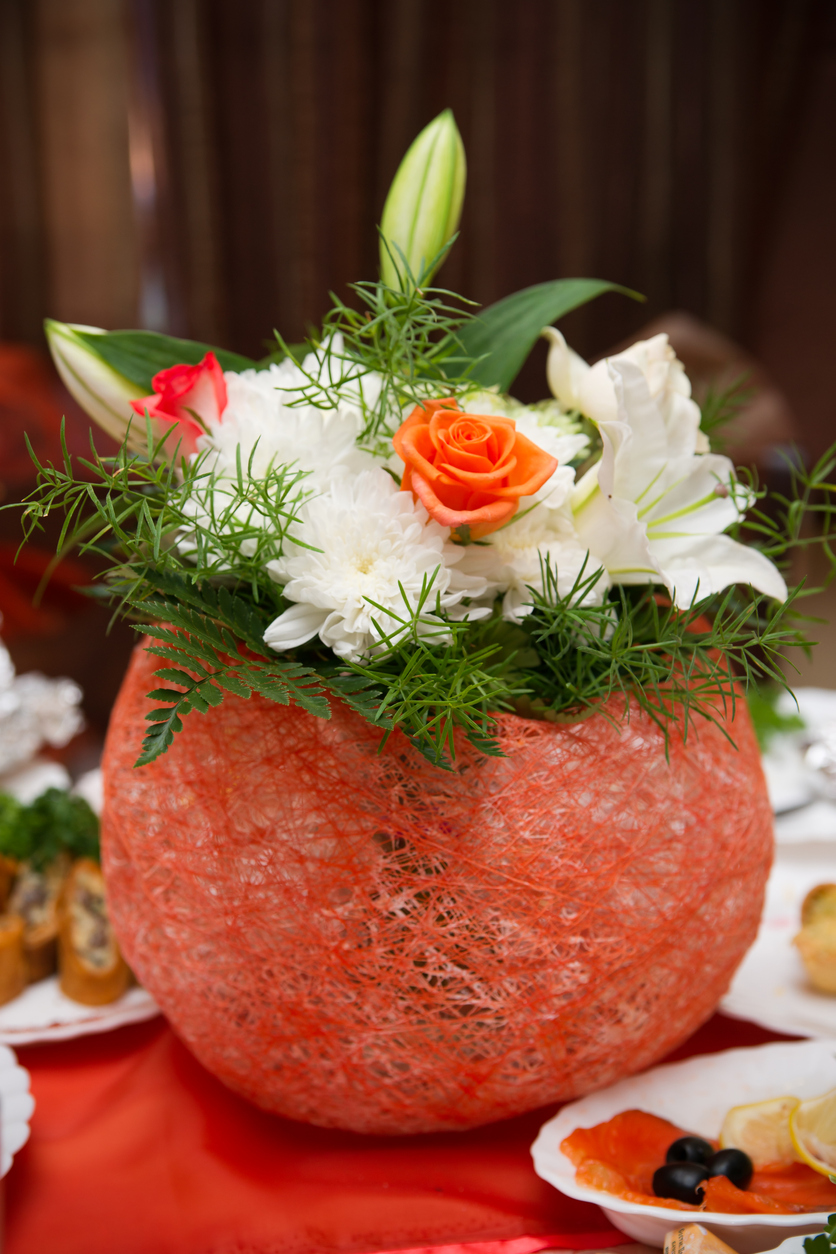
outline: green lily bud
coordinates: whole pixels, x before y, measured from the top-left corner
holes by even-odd
[[[403,264],[397,250],[401,250],[415,281],[428,282],[437,267],[429,268],[456,231],[461,214],[466,178],[466,162],[463,144],[451,110],[446,108],[415,139],[403,159],[390,188],[382,214],[380,256],[382,282],[393,288],[403,287],[409,280],[402,274]]]
[[[143,422],[131,408],[130,401],[144,396],[143,390],[108,365],[77,332],[82,331],[88,334],[105,334],[101,328],[76,324],[65,324],[48,318],[44,324],[47,341],[58,372],[69,392],[90,417],[121,445],[129,426],[128,443],[132,449],[144,449],[146,445],[146,428]]]

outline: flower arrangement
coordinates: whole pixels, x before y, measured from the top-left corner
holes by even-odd
[[[319,334],[300,346],[276,336],[276,350],[262,361],[158,334],[46,324],[54,360],[72,394],[120,444],[117,454],[74,461],[38,466],[39,482],[23,509],[27,536],[56,508],[66,512],[60,552],[76,547],[109,559],[97,594],[137,620],[161,666],[140,765],[164,753],[188,714],[252,692],[327,719],[333,702],[344,703],[387,735],[398,726],[432,763],[450,766],[456,726],[485,754],[498,753],[494,716],[501,710],[553,721],[574,721],[622,696],[666,729],[735,700],[733,678],[782,680],[780,655],[803,641],[786,575],[790,550],[814,542],[807,520],[817,514],[829,557],[832,459],[826,457],[809,471],[791,462],[794,495],[767,503],[755,480],[713,447],[722,420],[734,413],[734,395],[716,398],[702,411],[664,334],[589,367],[551,324],[607,290],[636,295],[599,280],[559,280],[523,290],[482,311],[432,281],[454,242],[465,184],[464,151],[449,110],[425,129],[404,158],[386,201],[380,234],[381,278],[353,285],[350,304],[335,297]],[[548,400],[525,406],[509,395],[515,376],[541,333],[548,339]]]

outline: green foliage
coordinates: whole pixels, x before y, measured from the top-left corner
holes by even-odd
[[[539,664],[523,676],[533,696],[517,709],[529,715],[566,721],[605,706],[613,697],[635,702],[666,732],[672,719],[680,722],[684,735],[696,714],[717,722],[720,715],[733,711],[736,698],[732,680],[742,680],[745,687],[763,677],[784,685],[780,662],[785,648],[804,642],[795,624],[794,595],[780,606],[746,588],[729,588],[722,596],[705,598],[684,611],[674,609],[650,586],[618,586],[610,589],[602,605],[585,605],[599,576],[581,571],[568,598],[559,597],[556,575],[547,562],[543,570],[543,594],[532,589],[534,610],[524,623]]]
[[[454,394],[466,386],[470,367],[463,359],[458,335],[470,316],[460,297],[443,289],[423,285],[427,275],[437,269],[456,237],[415,277],[398,249],[393,257],[397,273],[403,275],[400,287],[389,286],[383,283],[359,282],[349,286],[361,308],[353,308],[331,293],[332,308],[326,315],[318,342],[310,346],[318,350],[322,366],[306,373],[307,383],[293,404],[334,408],[347,393],[359,394],[366,424],[359,440],[373,451],[380,451],[391,435],[394,416],[399,423],[402,408],[435,394]],[[365,396],[362,381],[367,372],[376,372],[383,381],[379,395]],[[282,354],[292,350],[277,332],[276,339]]]
[[[824,1231],[816,1235],[805,1238],[803,1243],[805,1254],[831,1254],[836,1247],[836,1214],[830,1214],[828,1218]],[[836,1178],[830,1176],[831,1181],[836,1183]]]
[[[490,711],[511,708],[511,701],[526,690],[515,683],[513,664],[518,652],[503,623],[492,620],[490,625],[443,621],[438,606],[428,612],[433,580],[426,580],[418,606],[413,610],[405,599],[404,615],[394,616],[398,627],[388,634],[378,627],[380,646],[366,663],[350,665],[351,672],[367,681],[369,696],[377,701],[371,720],[384,728],[383,744],[393,727],[399,727],[433,764],[447,768],[455,757],[454,728],[463,728],[469,740],[485,754],[502,756],[494,737],[495,724]]]
[[[8,794],[0,792],[0,852],[16,859],[19,855],[13,851],[17,846],[18,838],[17,834],[19,822],[23,809],[21,803]]]
[[[177,364],[197,365],[209,351],[213,350],[223,370],[240,371],[255,367],[257,363],[239,354],[197,342],[175,338],[151,331],[124,330],[104,333],[77,331],[79,338],[111,367],[148,394],[152,392],[152,381],[155,374]]]
[[[710,387],[701,404],[701,415],[700,430],[708,436],[713,452],[725,452],[726,442],[723,432],[725,428],[751,400],[754,394],[754,390],[745,386],[749,375],[745,371],[724,388]]]
[[[279,588],[266,576],[265,564],[277,556],[306,494],[304,475],[290,467],[270,468],[262,478],[251,477],[252,457],[246,469],[238,459],[236,478],[220,482],[201,459],[184,475],[158,456],[163,441],[154,444],[149,423],[146,454],[131,454],[125,442],[114,457],[100,458],[91,442],[92,459],[79,459],[87,474],[79,479],[67,451],[62,423],[63,466],[38,466],[39,486],[24,503],[23,534],[29,540],[52,510],[62,511],[64,520],[57,544],[58,557],[71,550],[94,554],[113,564],[107,580],[111,593],[119,592],[124,605],[138,609],[145,596],[156,596],[155,577],[177,572],[187,581],[230,578],[236,586],[248,583],[254,603],[266,602],[275,613],[283,603]],[[126,555],[127,561],[114,561],[114,554]]]
[[[38,871],[65,851],[74,858],[87,857],[99,860],[99,821],[85,800],[55,788],[50,788],[28,806],[24,806],[6,794],[0,794],[0,853],[16,860],[29,862]]]
[[[619,285],[600,280],[584,279],[562,279],[535,285],[517,292],[484,309],[460,329],[458,337],[464,359],[473,363],[470,377],[482,386],[498,385],[503,393],[509,390],[543,329],[568,313],[606,292],[616,292],[640,301],[645,299],[640,294]]]
[[[792,449],[783,454],[790,480],[789,494],[774,491],[768,495],[765,489],[759,488],[753,474],[744,472],[743,478],[749,481],[753,503],[742,522],[729,532],[744,543],[754,544],[778,566],[786,568],[792,554],[814,548],[822,552],[828,564],[826,584],[836,575],[836,483],[833,478],[836,467],[836,444],[833,444],[811,467],[807,468],[797,450]],[[821,589],[803,586],[799,590],[799,597],[809,597]]]
[[[365,282],[349,285],[361,307],[357,311],[332,294],[332,307],[324,321],[318,349],[323,366],[309,373],[296,403],[332,408],[348,390],[360,391],[363,375],[372,371],[384,379],[381,394],[372,401],[363,401],[366,423],[360,440],[376,452],[391,435],[393,414],[399,418],[404,407],[436,394],[455,395],[469,388],[498,385],[501,391],[508,390],[544,327],[605,292],[614,291],[642,300],[640,295],[618,285],[596,280],[560,280],[525,289],[483,310],[474,317],[461,297],[444,289],[430,287],[427,283],[455,241],[455,237],[415,276],[399,248],[390,251],[399,286]],[[282,354],[293,351],[277,333],[277,341]]]
[[[288,605],[267,567],[293,539],[293,525],[310,490],[305,475],[289,466],[273,466],[257,479],[240,459],[233,474],[220,479],[206,457],[174,467],[162,455],[149,421],[142,455],[123,447],[111,458],[92,454],[74,467],[66,448],[60,465],[38,466],[38,485],[23,505],[24,534],[31,538],[54,510],[65,514],[57,552],[94,553],[106,569],[96,592],[151,636],[150,652],[161,659],[139,765],[165,752],[190,712],[205,713],[231,693],[246,699],[254,693],[327,719],[334,701],[343,701],[387,736],[397,726],[437,765],[450,766],[456,727],[487,753],[497,753],[494,714],[501,709],[558,721],[577,720],[617,699],[638,704],[666,731],[675,723],[685,732],[697,714],[714,719],[736,699],[732,682],[784,685],[781,658],[788,648],[806,646],[796,605],[810,590],[802,586],[781,607],[743,587],[703,599],[684,612],[673,610],[653,586],[614,588],[595,606],[595,575],[582,571],[570,596],[559,596],[556,573],[546,564],[541,593],[532,589],[533,611],[518,627],[502,621],[499,611],[480,621],[453,621],[442,611],[429,578],[417,609],[404,600],[404,611],[361,664],[342,663],[317,640],[279,655],[264,644],[264,630]],[[352,288],[361,310],[335,299],[296,403],[333,408],[348,395],[358,398],[365,417],[363,441],[373,451],[390,452],[390,429],[406,406],[431,395],[464,393],[491,379],[507,387],[543,325],[614,285],[576,280],[533,287],[473,317],[454,294],[424,284],[439,258],[414,277],[396,249],[397,287],[360,282]],[[751,509],[733,533],[785,566],[792,549],[820,542],[834,571],[835,447],[809,470],[790,457],[791,491],[768,503],[754,479],[740,489]],[[149,372],[176,360],[200,360],[205,347],[115,332],[104,339],[109,353],[135,353],[134,365],[111,359],[117,369]],[[715,432],[737,401],[727,396],[706,403],[702,425]],[[380,395],[369,386],[369,371],[383,378]],[[277,337],[279,354],[302,352]],[[9,814],[0,807],[0,834]]]
[[[753,725],[761,750],[765,752],[775,735],[803,730],[806,725],[798,713],[784,714],[779,712],[777,705],[782,689],[774,686],[752,686],[747,693],[747,702]]]
[[[263,634],[271,618],[251,603],[222,586],[217,589],[207,582],[193,583],[173,574],[165,577],[147,574],[147,585],[158,588],[158,596],[146,596],[141,603],[144,611],[167,626],[148,624],[139,629],[156,641],[147,651],[175,665],[156,670],[155,677],[177,686],[153,689],[148,697],[164,704],[145,715],[150,725],[137,765],[145,765],[164,752],[181,729],[184,716],[193,710],[203,713],[220,704],[227,691],[247,699],[255,692],[279,704],[294,702],[315,716],[329,718],[329,709],[317,671],[290,661],[281,660],[264,645]]]

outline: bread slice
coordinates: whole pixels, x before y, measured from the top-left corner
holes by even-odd
[[[63,888],[59,908],[58,952],[59,982],[61,991],[70,998],[85,1005],[102,1005],[117,1000],[126,990],[132,976],[121,955],[107,912],[104,878],[100,866],[94,861],[85,857],[74,862]]]

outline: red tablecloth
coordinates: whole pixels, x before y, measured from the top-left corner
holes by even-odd
[[[22,1063],[30,1070],[36,1105],[30,1141],[17,1157],[7,1183],[7,1254],[364,1254],[371,1251],[448,1246],[447,1254],[532,1254],[548,1245],[583,1250],[626,1240],[609,1226],[599,1208],[565,1198],[534,1175],[528,1150],[540,1124],[554,1112],[554,1107],[467,1133],[390,1138],[368,1137],[313,1128],[266,1115],[232,1094],[202,1068],[160,1020],[95,1037],[19,1050]],[[671,1057],[781,1039],[752,1025],[716,1016]]]

